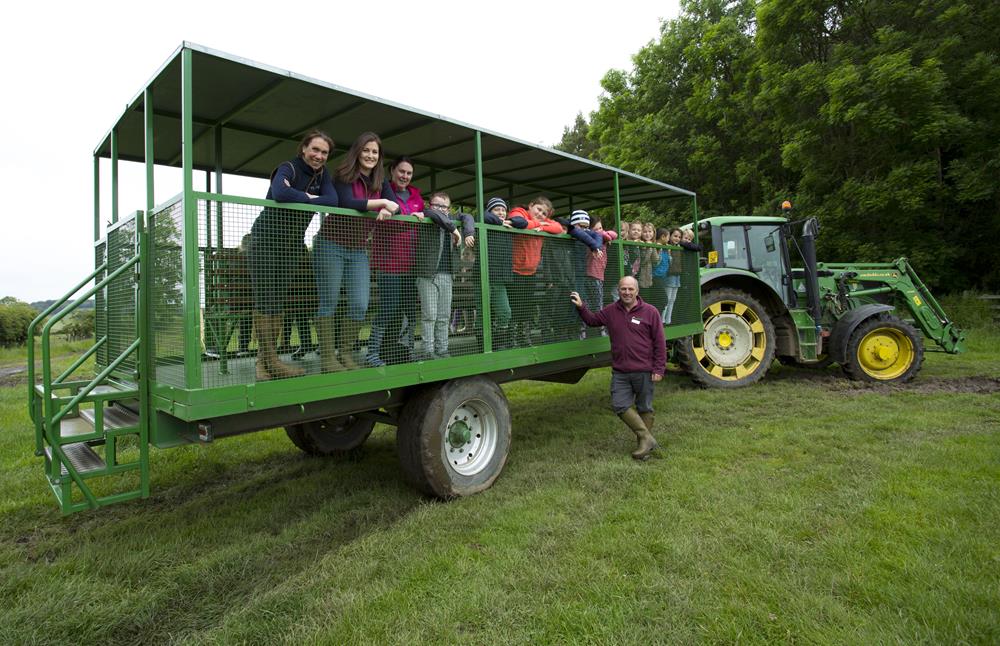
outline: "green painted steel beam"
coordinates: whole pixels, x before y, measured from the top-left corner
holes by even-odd
[[[618,240],[619,244],[619,253],[617,254],[618,266],[618,275],[622,277],[625,276],[624,265],[624,247],[621,245],[625,238],[622,234],[621,229],[622,224],[620,195],[619,186],[619,174],[616,172],[613,179],[614,187],[614,215],[617,223],[619,234]]]
[[[458,146],[475,142],[475,135],[466,137],[449,141],[445,143],[414,152],[409,156],[416,161],[420,159],[422,156],[437,152]]]
[[[477,131],[475,138],[476,177],[476,219],[479,238],[478,243],[480,289],[480,301],[482,310],[483,352],[491,352],[493,347],[492,332],[492,303],[490,298],[488,240],[489,235],[487,228],[483,225],[485,208],[483,192],[483,178],[482,139],[481,132]]]
[[[111,201],[112,223],[118,222],[119,210],[119,187],[118,183],[119,177],[119,158],[118,131],[117,127],[112,130],[111,139]]]
[[[155,206],[154,173],[155,164],[154,143],[153,100],[152,89],[147,87],[144,93],[144,122],[145,134],[144,143],[145,165],[146,195],[146,210],[147,218]]]
[[[201,342],[199,252],[198,211],[193,186],[193,71],[192,50],[184,49],[182,53],[181,87],[182,119],[183,230],[183,282],[184,286],[183,295],[185,328],[184,343],[184,365],[185,381],[188,386],[194,388],[200,387],[202,382],[201,359]]]
[[[100,157],[95,155],[93,159],[93,239],[96,243],[100,238]]]
[[[221,116],[212,123],[212,130],[228,124],[233,119],[248,109],[270,96],[280,88],[286,81],[288,77],[281,77],[269,84],[256,93]],[[211,130],[205,130],[196,137],[195,143],[210,131]]]

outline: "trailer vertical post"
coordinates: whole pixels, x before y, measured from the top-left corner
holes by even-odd
[[[118,159],[119,161],[118,138],[118,128],[116,127],[111,130],[111,199],[112,223],[118,223],[119,207],[119,186],[118,182],[119,176]]]
[[[618,224],[619,236],[618,240],[623,242],[624,238],[622,230],[622,222],[619,179],[619,174],[616,170],[613,177],[614,191],[614,203],[615,217]],[[624,269],[624,246],[619,246],[620,252],[617,254],[618,258],[618,276],[622,277],[625,276]]]
[[[201,334],[199,283],[199,252],[198,209],[193,193],[193,51],[186,48],[182,52],[181,93],[183,204],[183,259],[184,305],[186,326],[184,360],[185,383],[188,388],[196,389],[202,387],[201,358]]]
[[[488,273],[489,262],[487,247],[488,234],[483,217],[485,211],[482,152],[482,135],[478,129],[475,133],[476,190],[476,220],[479,225],[480,238],[478,242],[480,295],[481,301],[483,340],[483,352],[492,352],[491,306]]]
[[[93,160],[93,221],[94,227],[93,234],[95,243],[100,237],[100,155],[95,152]]]

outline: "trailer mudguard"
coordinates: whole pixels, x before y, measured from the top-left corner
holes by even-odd
[[[843,365],[846,360],[846,350],[848,341],[856,328],[865,320],[874,315],[895,309],[891,305],[877,304],[865,304],[849,312],[836,322],[830,337],[828,354],[834,362]]]

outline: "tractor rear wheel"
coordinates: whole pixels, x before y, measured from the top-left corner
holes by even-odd
[[[766,310],[755,298],[740,290],[723,288],[710,291],[702,297],[703,333],[684,339],[679,346],[679,363],[697,384],[710,387],[733,388],[753,384],[765,375],[773,359],[775,350],[775,334],[773,325]]]
[[[328,456],[346,452],[362,445],[372,432],[375,422],[355,415],[346,415],[287,426],[285,430],[290,440],[301,450],[311,455]]]
[[[882,314],[867,319],[856,328],[849,339],[847,347],[846,360],[842,367],[847,376],[853,379],[874,382],[889,382],[904,383],[913,379],[921,367],[924,355],[922,339],[917,330],[907,323],[892,315]]]
[[[504,467],[511,443],[511,422],[507,400],[502,390],[494,381],[481,376],[457,379],[428,386],[409,399],[400,414],[397,435],[397,451],[404,473],[410,483],[425,493],[443,499],[448,499],[474,494],[491,486]]]

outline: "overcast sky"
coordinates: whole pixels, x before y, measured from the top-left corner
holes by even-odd
[[[660,21],[678,15],[678,1],[592,3],[509,0],[505,2],[236,2],[33,2],[7,3],[0,32],[0,62],[4,89],[0,125],[0,161],[8,193],[4,206],[5,231],[0,242],[0,296],[14,296],[27,302],[57,298],[92,270],[92,152],[129,102],[184,40],[411,106],[531,142],[552,146],[580,110],[586,115],[597,106],[601,78],[610,69],[631,69],[631,56],[658,35]],[[144,208],[144,191],[140,166],[122,163],[120,213]],[[266,189],[255,183],[239,186],[227,179],[226,192],[262,197]],[[179,191],[179,178],[157,179],[157,202]],[[478,94],[483,100],[451,102],[445,92],[449,86],[462,89],[462,97]],[[105,190],[111,183],[106,161],[101,179]],[[109,202],[105,194],[103,213],[110,218]],[[350,66],[335,62],[354,58]]]

